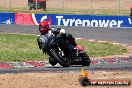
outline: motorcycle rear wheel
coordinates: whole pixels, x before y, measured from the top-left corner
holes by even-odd
[[[84,56],[81,58],[83,58],[82,62],[82,66],[89,66],[91,62],[90,57],[86,54],[85,50],[82,56]]]
[[[91,61],[87,59],[88,60],[84,60],[82,63],[82,66],[89,66],[91,62]]]

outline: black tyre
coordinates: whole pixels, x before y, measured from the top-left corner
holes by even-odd
[[[83,86],[87,86],[91,84],[90,79],[86,78],[87,77],[83,77],[79,80],[81,85]]]
[[[66,56],[65,53],[62,51],[60,51],[64,53],[64,56],[59,55],[59,50],[58,49],[56,50],[52,50],[51,52],[52,56],[61,66],[65,67],[69,67],[71,62],[71,61],[68,56],[67,58],[67,54]]]
[[[54,66],[58,63],[51,57],[49,57],[49,63],[53,66]]]
[[[82,65],[83,66],[89,66],[91,62],[90,58],[86,53],[86,51],[83,56]]]
[[[89,66],[91,62],[90,60],[85,60],[82,62],[82,66]]]

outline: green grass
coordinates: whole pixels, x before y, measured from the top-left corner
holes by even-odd
[[[45,14],[84,14],[99,15],[113,15],[111,16],[116,15],[114,16],[118,15],[117,16],[119,15],[124,16],[128,16],[130,13],[129,9],[127,10],[122,10],[119,12],[118,10],[106,9],[61,9],[49,8],[48,7],[46,11],[43,11],[43,9],[33,10],[29,10],[29,8],[11,8],[13,9],[6,8],[2,8],[1,10],[0,8],[0,12],[9,12],[13,13],[11,12],[20,13],[30,13]]]
[[[88,42],[87,40],[83,40],[82,42],[82,40],[78,40],[77,43],[83,46],[85,47],[83,48],[85,48],[87,53],[91,56],[93,57],[104,56],[115,55],[125,53],[128,51],[127,49],[123,47],[118,45],[114,45],[110,43],[106,42],[102,43],[96,42]]]
[[[0,61],[20,61],[35,60],[43,60],[48,57],[47,56],[47,55],[42,54],[42,52],[38,49],[37,44],[37,40],[36,42],[37,37],[34,35],[27,35],[11,34],[0,34]]]
[[[45,60],[49,57],[47,55],[42,53],[39,49],[37,45],[37,36],[33,35],[28,35],[12,34],[0,34],[0,62],[17,61],[22,61],[37,60],[37,61],[41,60]],[[97,56],[105,56],[110,55],[121,54],[127,52],[127,51],[128,50],[123,47],[114,45],[107,43],[97,43],[89,42],[85,40],[76,40],[77,42],[77,44],[82,45],[86,48],[86,52],[88,53],[90,57]]]

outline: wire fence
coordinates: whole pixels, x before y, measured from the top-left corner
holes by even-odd
[[[49,11],[57,11],[61,12],[59,11],[74,13],[91,14],[105,14],[122,15],[129,15],[130,9],[129,7],[132,6],[132,0],[46,0],[46,10]],[[0,7],[3,8],[13,9],[14,8],[29,8],[29,4],[28,1],[30,0],[0,0]],[[35,5],[36,6],[38,5],[38,1]],[[38,9],[37,7],[36,9]]]

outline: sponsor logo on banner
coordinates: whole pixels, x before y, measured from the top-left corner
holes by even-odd
[[[131,18],[128,18],[129,25],[130,23],[132,26],[132,22]]]
[[[128,18],[130,17],[124,16],[98,16],[82,15],[64,15],[60,14],[62,15],[56,14],[32,14],[32,18],[35,24],[38,25],[41,21],[45,20],[50,21],[48,20],[52,21],[50,23],[52,22],[52,25],[65,26],[81,26],[96,27],[132,27],[132,23],[130,19]]]
[[[52,23],[52,18],[51,17],[46,15],[41,15],[43,16],[39,15],[42,16],[38,18],[34,15],[36,14],[32,14],[32,18],[35,24],[38,25],[39,25],[40,22],[45,20],[49,22],[51,25]]]
[[[15,18],[15,24],[32,24],[39,25],[40,22],[44,20],[48,21],[49,23],[53,25],[64,26],[81,26],[96,27],[119,27],[117,28],[122,27],[132,27],[132,23],[130,18],[126,16],[95,16],[91,15],[93,16],[87,15],[71,15],[55,14],[28,14],[20,13],[16,13]],[[6,23],[9,24],[10,24],[10,23],[9,19]]]
[[[14,23],[15,17],[14,19],[15,15],[14,13],[0,13],[0,24],[14,24]]]
[[[56,18],[59,26],[60,24],[61,26],[61,22],[64,26],[84,26],[97,27],[116,27],[114,26],[118,27],[122,27],[121,26],[123,22],[123,20],[102,20],[104,19],[100,20],[102,19],[98,20],[90,20],[86,19],[88,20],[81,19],[77,18],[79,19],[66,19],[62,16],[56,16]]]

